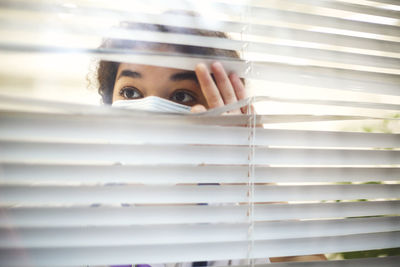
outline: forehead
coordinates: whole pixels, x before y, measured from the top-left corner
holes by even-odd
[[[137,72],[141,73],[144,78],[148,75],[164,75],[169,76],[175,73],[185,71],[180,69],[162,67],[146,65],[136,64],[125,63],[121,63],[118,69],[118,73],[119,73],[124,70],[128,70]]]

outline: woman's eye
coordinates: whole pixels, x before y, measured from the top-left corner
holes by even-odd
[[[142,94],[137,88],[133,87],[125,87],[120,90],[119,94],[126,99],[135,99],[142,98],[143,96]]]
[[[170,98],[170,100],[171,100],[178,103],[186,105],[194,105],[196,100],[196,97],[192,94],[186,91],[175,91]]]

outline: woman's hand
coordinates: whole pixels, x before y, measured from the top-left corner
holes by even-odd
[[[209,109],[220,107],[229,104],[234,103],[247,97],[247,94],[244,85],[236,73],[227,74],[221,63],[217,62],[211,63],[211,70],[215,79],[215,83],[205,64],[201,63],[196,66],[195,71],[197,77],[203,94],[207,102]],[[207,110],[205,106],[199,104],[192,107],[191,112],[203,112]],[[229,114],[243,114],[247,108],[240,109],[229,111]]]

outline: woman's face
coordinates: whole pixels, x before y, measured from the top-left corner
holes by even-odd
[[[208,107],[207,102],[203,94],[196,76],[195,72],[169,68],[123,63],[121,63],[118,69],[114,85],[113,96],[113,101],[122,100],[137,99],[149,96],[157,96],[183,105],[192,106],[199,104]]]

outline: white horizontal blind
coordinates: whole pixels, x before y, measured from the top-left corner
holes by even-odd
[[[80,265],[88,262],[94,265],[128,262],[162,262],[245,258],[247,251],[247,171],[246,160],[239,161],[242,154],[247,155],[246,150],[241,150],[240,138],[243,127],[216,127],[199,123],[195,117],[188,117],[183,121],[176,117],[174,122],[155,117],[141,128],[156,136],[146,139],[133,136],[133,142],[120,138],[116,144],[95,127],[88,129],[92,137],[68,135],[45,118],[53,113],[26,113],[2,111],[2,135],[1,152],[2,168],[0,200],[3,206],[0,224],[2,261],[9,265],[18,265],[22,261],[15,261],[21,250],[29,256],[27,265]],[[357,133],[308,132],[313,137],[321,135],[321,143],[304,144],[300,137],[295,145],[292,138],[285,139],[285,135],[303,132],[288,130],[271,130],[258,128],[256,135],[261,138],[265,134],[279,134],[280,138],[264,138],[264,143],[270,140],[273,145],[286,147],[287,154],[279,157],[279,149],[260,144],[260,151],[256,150],[255,182],[254,239],[254,254],[256,258],[398,247],[399,218],[398,184],[385,184],[386,181],[399,181],[398,167],[389,165],[398,162],[398,150],[358,150],[362,147],[398,147],[398,139],[389,134],[364,134],[371,137],[368,143],[346,144],[346,139]],[[102,118],[118,115],[122,123],[112,128],[116,136],[131,121],[140,121],[145,115],[109,110]],[[78,124],[74,118],[95,116],[95,114],[79,115],[65,113],[61,118],[59,114],[53,114],[53,120],[76,123],[67,127],[83,133],[89,122]],[[172,127],[175,123],[180,128],[174,144],[159,143],[168,129],[153,131],[152,125]],[[210,136],[218,137],[218,131],[224,130],[225,142],[222,146],[201,141],[202,132],[192,129],[206,127]],[[32,128],[17,119],[30,117],[38,116],[47,127],[40,124]],[[383,181],[383,184],[331,184],[342,181]],[[284,185],[289,182],[327,182],[330,184],[300,185]],[[329,202],[329,200],[352,200],[361,198],[371,200],[360,202]],[[322,163],[309,163],[315,152],[323,153],[317,157]],[[305,162],[301,167],[293,166],[290,157]],[[332,142],[328,137],[330,133],[343,142]],[[19,135],[21,124],[26,127],[25,136]],[[264,150],[270,152],[272,157],[261,158]],[[194,139],[189,143],[179,137],[189,136]],[[204,157],[201,151],[187,152],[194,148],[204,150]],[[374,168],[375,162],[388,165]],[[209,203],[214,205],[200,206],[195,203]],[[332,151],[332,163],[326,162]],[[368,156],[380,151],[380,157]],[[198,187],[197,183],[215,183]],[[150,153],[149,160],[145,159],[144,153]],[[231,151],[239,148],[237,156]],[[218,151],[227,155],[217,157]],[[298,156],[299,148],[304,156]],[[329,203],[317,203],[324,199]],[[14,114],[12,121],[6,119]],[[271,160],[275,166],[268,166]],[[94,148],[81,148],[90,145]]]
[[[70,135],[58,127],[48,127],[55,122],[72,122],[69,128],[84,133],[89,121],[78,124],[81,114],[26,113],[3,111],[2,130],[3,139],[1,151],[2,169],[2,184],[0,197],[2,205],[2,260],[9,265],[18,265],[14,258],[21,250],[29,254],[29,265],[58,265],[60,259],[68,259],[68,265],[78,265],[87,262],[94,264],[112,264],[124,259],[130,262],[185,261],[246,257],[247,246],[246,185],[248,168],[245,159],[238,163],[231,151],[241,146],[240,140],[242,127],[216,127],[199,123],[196,117],[187,117],[184,121],[174,116],[175,122],[161,116],[139,126],[155,136],[147,139],[133,136],[133,142],[122,137],[118,141],[105,137],[100,128],[86,129],[92,137]],[[263,138],[276,146],[291,146],[274,166],[268,166],[270,158],[266,158],[255,166],[255,200],[254,221],[254,257],[266,257],[398,247],[398,220],[399,206],[397,184],[336,185],[332,184],[306,185],[282,185],[265,183],[368,181],[399,181],[398,166],[374,167],[375,157],[350,158],[345,153],[354,153],[362,147],[397,147],[399,139],[387,134],[309,132],[314,139],[321,135],[321,143],[307,144],[299,138],[294,145],[292,139],[284,136],[297,133],[301,138],[301,131],[257,129],[258,135],[279,133],[279,137]],[[326,162],[329,152],[339,152],[335,147],[343,149],[339,151],[346,162],[338,156],[332,158],[334,166],[312,166],[287,166],[291,157],[308,162],[314,152],[325,154],[317,157]],[[140,121],[142,115],[125,112],[127,116],[120,116],[123,111],[109,110],[102,119],[118,114],[121,122],[113,127],[114,137],[132,121]],[[210,136],[218,137],[218,131],[223,131],[226,138],[223,147],[201,140],[202,132],[193,130],[205,126]],[[159,143],[169,128],[154,131],[152,125],[172,127],[175,123],[180,127],[173,144]],[[377,151],[369,149],[361,152],[381,152],[382,158],[388,164],[398,161],[398,152],[389,150]],[[369,143],[346,144],[346,139],[353,136],[370,136]],[[364,198],[372,200],[364,202],[308,203],[303,201],[336,200],[349,200]],[[44,125],[30,126],[17,118],[25,119],[39,117]],[[198,151],[185,155],[186,151],[198,147],[205,150],[204,156]],[[258,145],[275,155],[279,149],[269,148],[264,144]],[[207,163],[211,156],[224,161],[223,165],[213,162]],[[164,164],[159,154],[172,152]],[[228,150],[227,157],[217,157],[215,152]],[[303,158],[297,155],[296,146],[302,146]],[[120,156],[116,146],[130,152]],[[148,161],[144,163],[143,153],[152,153]],[[196,186],[196,183],[221,183],[217,185]],[[332,142],[329,133],[342,142]],[[214,203],[214,205],[200,206],[195,203]],[[192,142],[179,138],[190,135]],[[24,125],[25,135],[18,135]],[[81,148],[91,144],[95,149]],[[173,205],[186,202],[189,206]],[[247,154],[245,149],[237,157]],[[9,226],[17,235],[11,235]],[[255,156],[263,155],[261,149]],[[357,163],[361,159],[369,163]],[[280,202],[272,205],[264,202]],[[380,218],[368,216],[386,215]],[[84,118],[97,115],[86,114]],[[177,150],[181,146],[185,146],[184,150]],[[296,204],[289,201],[304,202]],[[100,148],[106,149],[104,154]],[[361,217],[351,219],[345,217]]]
[[[198,62],[212,63],[217,58],[198,55],[97,48],[102,37],[161,43],[228,49],[241,52],[242,59],[218,58],[229,71],[234,70],[253,86],[255,106],[266,107],[278,103],[294,108],[301,104],[314,108],[312,112],[273,113],[261,109],[257,115],[220,116],[222,109],[203,114],[184,116],[138,112],[44,100],[17,98],[18,91],[0,97],[0,266],[92,266],[212,261],[255,259],[265,263],[267,258],[395,248],[400,248],[400,137],[396,127],[399,122],[400,49],[399,12],[395,1],[317,1],[307,0],[285,1],[127,1],[53,1],[5,0],[0,2],[0,48],[4,57],[17,60],[19,56],[81,54],[103,59],[193,70]],[[228,32],[233,39],[113,28],[121,21],[156,24]],[[400,256],[392,257],[289,264],[296,266],[396,266]],[[394,127],[380,133],[342,130],[328,131],[324,125],[333,121],[356,123],[380,122]],[[13,79],[28,74],[2,66],[5,92]],[[322,93],[317,97],[290,98],[289,86],[299,90],[312,89]],[[169,9],[186,9],[200,13],[200,17],[164,12]],[[333,99],[323,96],[333,90],[340,90],[350,98]],[[272,84],[280,84],[287,93],[280,96],[270,95]],[[337,112],[320,112],[327,108],[337,107]],[[370,97],[365,101],[360,100],[360,95]],[[285,263],[273,263],[277,266],[290,266]]]

